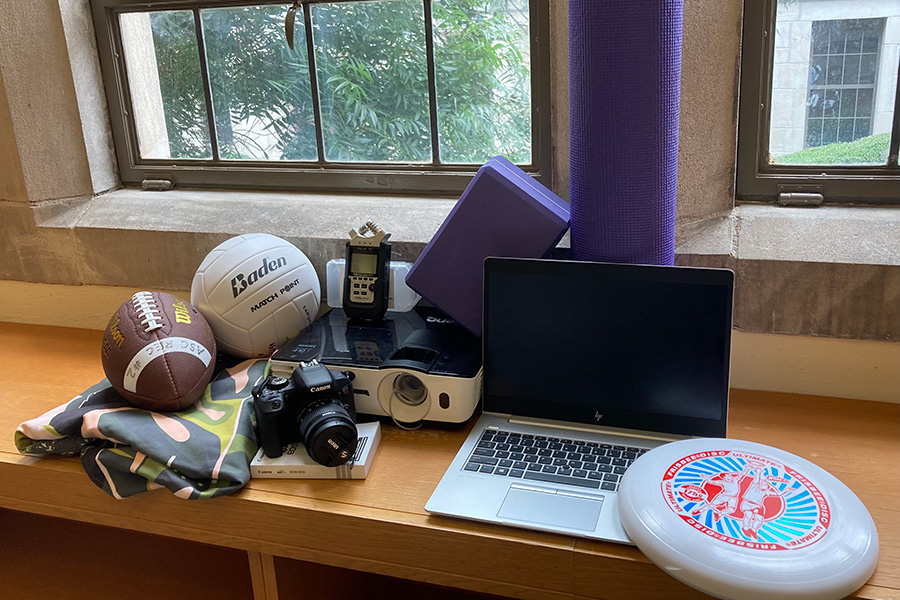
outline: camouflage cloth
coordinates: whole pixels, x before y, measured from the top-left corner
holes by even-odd
[[[229,494],[243,487],[250,478],[249,463],[257,451],[251,393],[252,386],[268,369],[266,360],[244,362],[220,373],[209,385],[201,398],[184,410],[171,413],[152,412],[136,408],[115,391],[106,380],[94,385],[67,403],[19,426],[15,434],[16,448],[23,454],[34,456],[52,455],[79,456],[86,473],[94,483],[113,497],[120,499],[142,492],[163,487],[183,499],[209,498]]]

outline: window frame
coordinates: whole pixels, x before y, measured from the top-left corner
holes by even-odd
[[[464,190],[482,164],[436,164],[434,156],[431,164],[325,162],[321,153],[318,161],[220,161],[196,159],[144,159],[140,157],[136,127],[133,118],[118,15],[127,12],[144,12],[160,10],[190,10],[195,12],[201,9],[261,5],[291,5],[288,0],[90,0],[91,10],[97,38],[102,78],[105,87],[111,127],[121,182],[127,186],[140,186],[144,180],[168,180],[178,187],[257,189],[318,192],[455,196]],[[549,0],[529,0],[531,76],[532,163],[520,167],[547,187],[551,187],[550,52]],[[314,3],[349,2],[362,0],[301,0],[297,12],[298,21],[309,14],[308,5]],[[429,73],[429,103],[432,123],[436,122],[433,82],[433,73]],[[426,32],[430,33],[430,0],[422,0],[425,7]],[[210,122],[214,122],[209,90],[205,88],[206,106]],[[201,71],[206,71],[204,54],[201,49]]]
[[[900,144],[900,82],[895,91],[894,117],[887,165],[854,167],[844,166],[768,164],[768,154],[771,117],[769,107],[773,83],[774,31],[778,0],[744,0],[744,10],[740,84],[736,187],[736,201],[777,202],[780,193],[807,193],[822,194],[825,203],[895,205],[900,204],[900,167],[898,163],[898,148]]]

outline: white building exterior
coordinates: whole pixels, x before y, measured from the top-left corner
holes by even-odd
[[[900,0],[778,0],[777,11],[770,126],[770,155],[775,158],[813,146],[823,145],[891,131],[900,56]],[[841,24],[835,22],[873,18],[864,25],[868,33],[878,31],[879,42],[875,55],[870,41],[868,50],[835,43],[830,49],[823,49],[823,35],[841,29]],[[875,78],[871,83],[860,83],[867,78],[861,73],[874,62]],[[841,73],[842,60],[846,61],[846,78]],[[855,70],[861,60],[864,66],[861,70]],[[827,73],[822,67],[831,61]],[[859,113],[855,104],[859,98]]]

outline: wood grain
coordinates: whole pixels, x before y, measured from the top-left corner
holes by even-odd
[[[704,598],[702,594],[674,580],[646,559],[636,548],[428,515],[422,508],[465,437],[468,427],[433,426],[407,432],[383,421],[383,439],[368,479],[352,481],[254,480],[233,496],[207,501],[183,502],[162,489],[117,502],[90,483],[76,459],[23,457],[14,450],[13,433],[18,423],[54,408],[103,378],[99,357],[101,332],[0,323],[0,508],[120,528],[138,535],[151,534],[249,552],[243,566],[256,598],[271,598],[284,584],[281,574],[293,560],[484,593],[521,598]],[[900,596],[900,461],[898,454],[900,405],[805,396],[733,390],[731,400],[729,436],[779,447],[816,463],[838,477],[858,495],[873,516],[880,535],[881,551],[876,572],[855,597],[896,599]]]
[[[276,578],[275,565],[275,560],[272,555],[259,553],[254,551],[248,551],[249,566],[253,587],[254,600],[278,600],[278,586]]]
[[[163,537],[0,509],[0,598],[28,598],[39,600],[92,600],[111,598],[126,600],[156,600],[160,598],[215,598],[223,600],[246,600],[251,594],[250,576],[245,567],[246,561],[243,552],[167,537]],[[222,587],[213,593],[210,582]]]

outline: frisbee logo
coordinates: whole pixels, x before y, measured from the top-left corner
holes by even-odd
[[[830,508],[822,493],[802,474],[781,463],[762,456],[740,451],[709,451],[687,456],[675,462],[666,470],[661,489],[667,505],[686,523],[695,529],[724,543],[760,550],[791,550],[806,547],[820,540],[827,532],[831,518]]]

